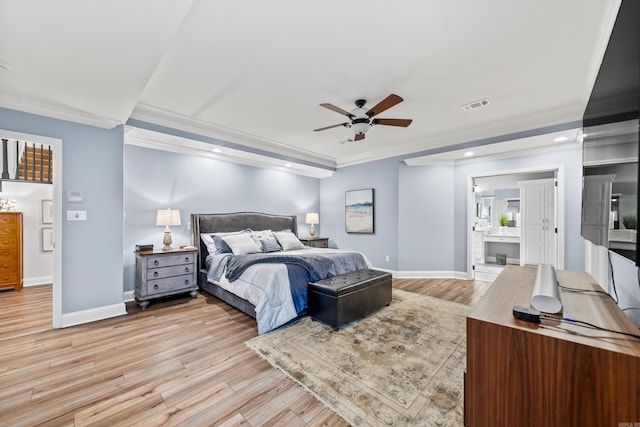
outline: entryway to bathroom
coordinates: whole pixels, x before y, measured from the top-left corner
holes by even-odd
[[[558,198],[560,193],[561,167],[552,167],[544,169],[513,171],[475,175],[470,177],[469,201],[470,205],[468,220],[469,229],[468,248],[468,261],[470,277],[478,280],[493,281],[506,265],[529,265],[550,264],[557,268],[561,264],[560,259],[561,251],[559,247],[562,218],[558,215],[563,209],[563,203]]]

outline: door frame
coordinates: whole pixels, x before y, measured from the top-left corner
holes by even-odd
[[[557,202],[554,207],[554,215],[556,219],[556,227],[558,228],[557,239],[556,264],[558,269],[564,269],[564,248],[565,232],[564,221],[565,203],[564,190],[565,192],[564,165],[559,165],[537,166],[536,167],[476,173],[467,176],[467,220],[466,224],[467,230],[467,279],[473,280],[475,276],[473,266],[473,228],[475,221],[475,194],[473,190],[474,179],[492,176],[497,176],[528,173],[554,172],[557,184],[556,190],[557,198]]]
[[[52,294],[52,324],[53,328],[62,328],[62,223],[62,166],[63,162],[62,155],[62,139],[44,136],[6,130],[0,130],[0,134],[4,137],[38,144],[51,145],[54,159],[53,166],[53,207],[54,211],[53,220],[54,242],[54,250]]]

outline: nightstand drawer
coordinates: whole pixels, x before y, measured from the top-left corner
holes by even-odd
[[[304,245],[315,248],[328,248],[328,240],[330,239],[326,238],[319,237],[317,238],[309,238],[307,239],[303,238],[299,239]]]
[[[178,292],[182,289],[188,290],[194,288],[195,279],[195,275],[185,275],[183,276],[179,276],[156,280],[151,280],[147,282],[147,286],[146,293],[147,297],[151,297],[155,295],[167,292],[172,292],[170,293]]]
[[[188,264],[157,268],[151,268],[147,270],[147,278],[148,280],[165,278],[170,277],[187,274],[193,273],[194,269],[192,263]]]
[[[195,255],[194,253],[187,253],[183,254],[159,255],[150,255],[147,264],[148,268],[152,268],[172,266],[179,265],[189,265],[194,263]]]

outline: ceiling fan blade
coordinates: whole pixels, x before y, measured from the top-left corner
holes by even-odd
[[[407,127],[412,123],[412,119],[393,119],[377,118],[372,120],[372,125],[385,125],[390,126]]]
[[[366,116],[372,117],[390,108],[403,101],[403,98],[395,94],[391,94],[367,111]]]
[[[365,139],[365,134],[361,133],[359,134],[355,134],[355,138],[354,139],[355,141],[359,141]]]
[[[323,103],[319,105],[330,110],[331,110],[340,114],[342,114],[348,117],[353,117],[353,114],[333,105],[328,103]]]
[[[342,126],[346,126],[350,123],[347,122],[345,123],[337,124],[320,128],[316,129],[313,130],[315,131],[321,131],[337,127]]]

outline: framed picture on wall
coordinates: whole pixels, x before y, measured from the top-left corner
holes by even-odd
[[[53,201],[44,199],[41,201],[42,205],[41,212],[42,224],[53,224]]]
[[[347,233],[374,234],[374,189],[363,189],[361,190],[353,190],[345,192],[345,229]]]
[[[54,250],[54,237],[53,228],[42,228],[42,251],[45,252],[49,252]]]

